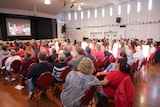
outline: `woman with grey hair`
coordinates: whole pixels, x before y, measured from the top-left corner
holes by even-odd
[[[101,89],[100,81],[95,77],[94,76],[93,74],[92,76],[94,66],[91,60],[92,59],[87,58],[83,58],[78,65],[78,71],[69,71],[71,72],[67,75],[62,91],[61,96],[61,100],[64,107],[80,107],[81,102],[81,98],[82,98],[86,90],[93,86],[95,86],[97,90]]]

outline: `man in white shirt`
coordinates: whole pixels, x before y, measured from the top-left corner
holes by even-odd
[[[5,68],[6,68],[5,72],[6,76],[5,79],[9,81],[12,81],[16,79],[14,78],[10,79],[9,72],[12,72],[13,70],[11,67],[12,62],[16,60],[21,60],[20,56],[16,55],[16,51],[15,50],[11,50],[11,56],[7,58],[7,60],[5,62]]]

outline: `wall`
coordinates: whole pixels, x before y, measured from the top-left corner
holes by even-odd
[[[106,37],[111,39],[123,37],[124,38],[136,38],[144,40],[147,40],[147,38],[153,38],[153,40],[158,41],[160,40],[160,16],[159,12],[160,8],[159,3],[160,5],[160,0],[153,0],[152,6],[152,10],[148,12],[148,0],[141,0],[141,10],[138,14],[137,9],[137,1],[139,0],[134,0],[130,2],[129,2],[131,6],[131,13],[127,15],[127,3],[120,4],[122,9],[121,11],[122,15],[118,16],[118,5],[112,5],[103,7],[105,11],[105,17],[102,17],[102,7],[98,8],[97,9],[98,16],[96,19],[94,16],[94,9],[83,10],[84,18],[85,19],[81,19],[81,11],[76,11],[77,13],[77,20],[74,19],[74,11],[70,11],[71,15],[71,20],[68,20],[68,12],[65,13],[65,20],[67,27],[67,29],[66,38],[70,38],[72,40],[78,38],[77,40],[82,40],[83,37],[95,38],[99,38],[100,39]],[[116,19],[117,17],[121,17],[121,22],[120,24],[116,23]],[[87,17],[87,11],[90,10],[91,16],[90,20]],[[114,8],[113,9],[113,16],[110,16],[110,7]],[[120,27],[120,25],[124,25],[127,27]],[[77,28],[81,28],[79,29],[77,31]]]

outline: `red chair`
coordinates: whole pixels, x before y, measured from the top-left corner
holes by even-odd
[[[68,63],[72,58],[71,56],[68,56],[65,61]]]
[[[37,106],[38,107],[38,93],[39,91],[49,89],[53,82],[54,78],[55,77],[53,77],[51,72],[45,71],[47,72],[42,73],[37,80],[35,94],[36,94]]]
[[[135,96],[135,90],[134,85],[133,85],[131,80],[129,76],[128,76],[124,78],[116,90],[114,97],[114,106],[117,107],[133,107]]]
[[[94,62],[95,70],[94,75],[98,72],[102,70],[102,63],[101,59],[96,59],[95,64]]]
[[[90,104],[91,106],[92,107],[92,102],[91,102],[93,98],[93,96],[96,90],[96,88],[94,86],[91,87],[89,89],[85,91],[84,96],[82,97],[82,100],[81,100],[81,106],[80,107],[84,106],[85,104],[86,106]],[[91,102],[91,103],[90,102]]]
[[[60,78],[65,81],[67,74],[71,71],[71,67],[70,66],[66,66],[65,68],[61,73]]]
[[[109,61],[109,64],[115,61],[113,60],[115,59],[113,55],[112,54],[109,58],[108,63]]]
[[[57,57],[53,63],[53,67],[54,66],[58,63],[59,63],[59,61]]]
[[[36,63],[31,63],[28,68],[28,69],[23,71],[22,74],[22,75],[24,78],[28,75],[27,74],[34,65],[36,65]]]
[[[102,67],[106,68],[108,65],[108,57],[106,56],[102,61]]]
[[[140,68],[139,66],[139,71],[141,69],[144,64],[145,66],[147,62],[147,58],[144,58],[141,63]]]
[[[19,60],[14,60],[11,64],[11,70],[12,68],[14,72],[18,72],[19,73],[21,69],[21,61]]]

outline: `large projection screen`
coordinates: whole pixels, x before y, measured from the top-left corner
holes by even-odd
[[[31,36],[31,27],[30,20],[29,19],[25,19],[13,18],[6,18],[7,35],[10,36]]]

